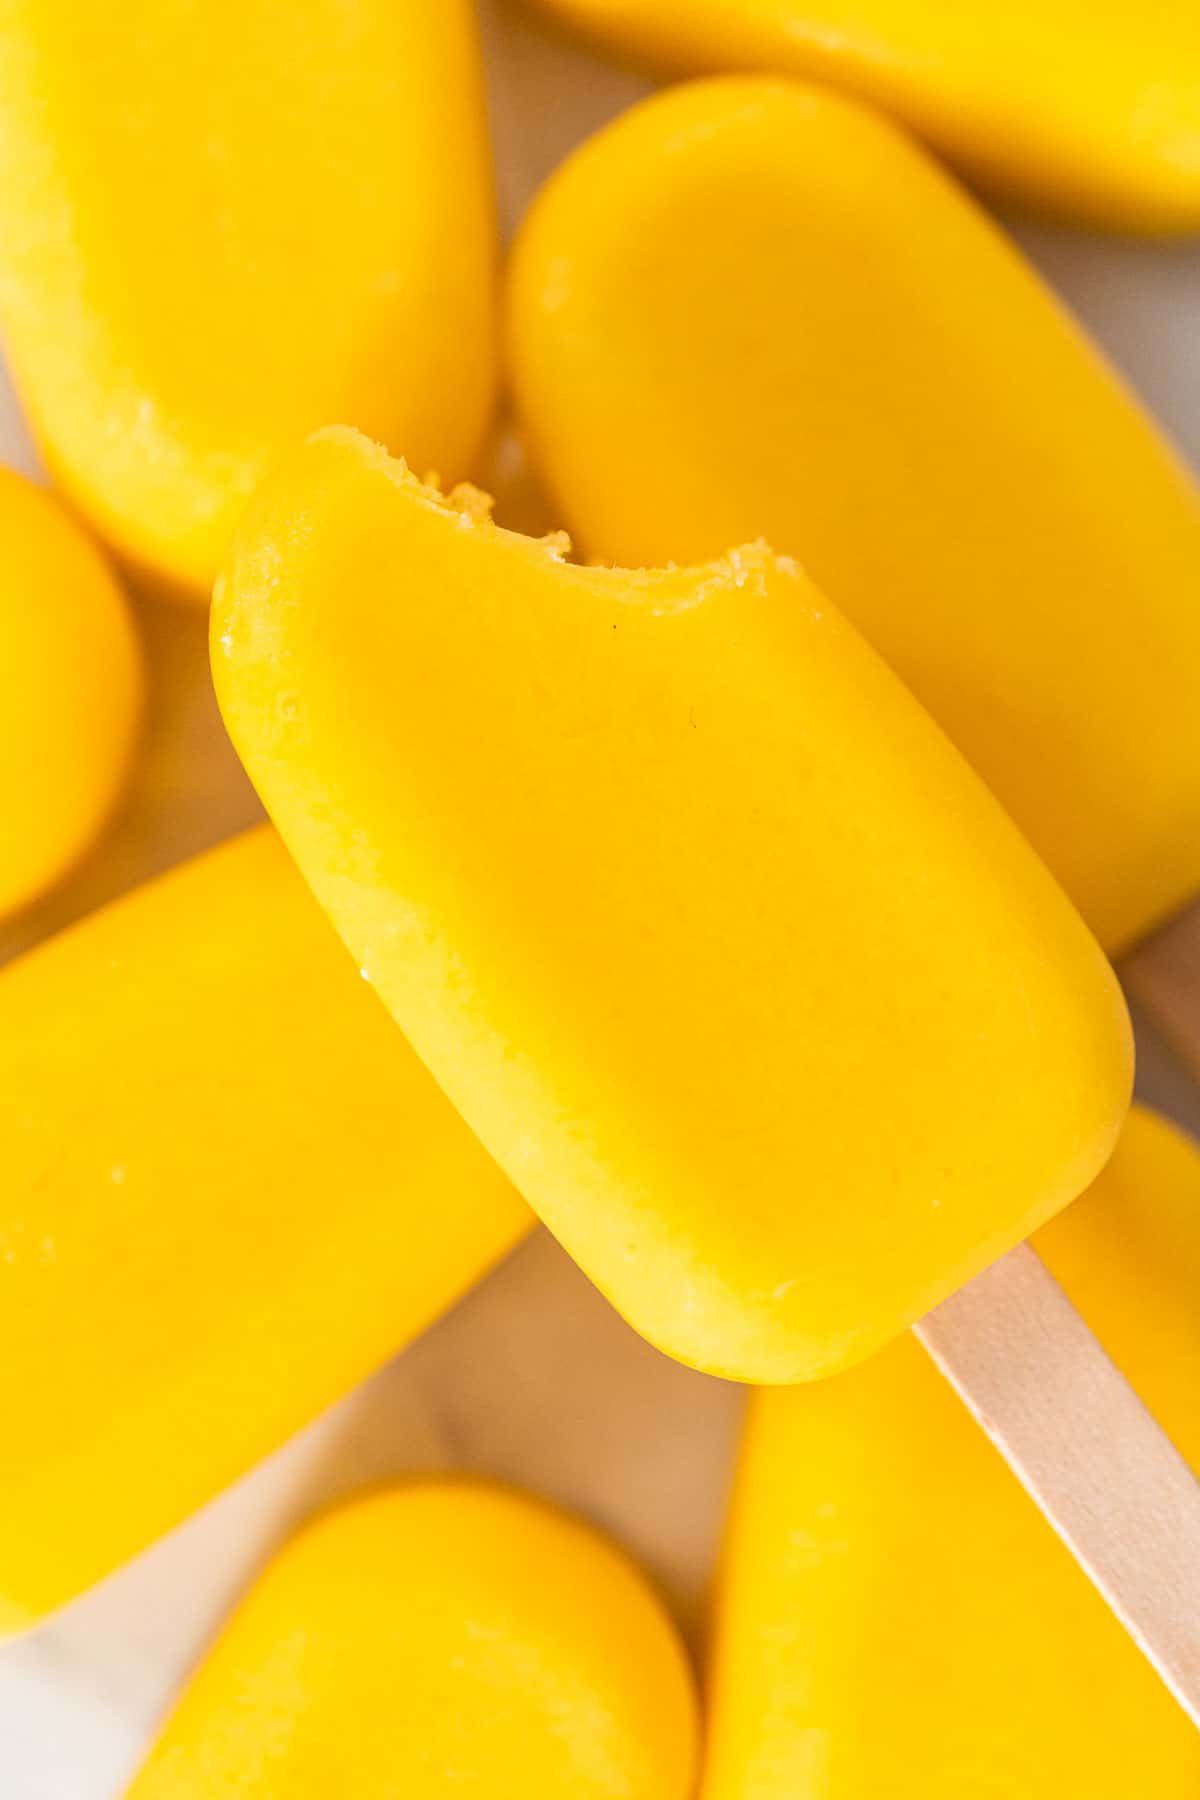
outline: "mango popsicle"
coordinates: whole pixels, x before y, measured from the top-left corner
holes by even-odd
[[[287,1545],[252,1589],[187,1690],[127,1798],[136,1800],[325,1800],[344,1793],[360,1800],[424,1800],[458,1790],[491,1800],[691,1800],[696,1769],[697,1707],[684,1650],[657,1598],[625,1557],[587,1526],[519,1493],[482,1484],[428,1480],[376,1491],[321,1516]]]
[[[512,1245],[531,1222],[527,1210],[458,1119],[361,980],[271,831],[259,829],[187,865],[91,918],[0,973],[0,1591],[0,1633],[20,1629],[91,1584],[203,1503],[409,1341]]]
[[[0,651],[0,916],[20,909],[63,876],[91,844],[110,814],[128,770],[141,716],[143,692],[142,656],[131,612],[103,558],[58,502],[16,473],[0,467],[0,560],[2,564]]]
[[[901,1341],[864,1367],[820,1387],[755,1397],[727,1534],[718,1599],[712,1670],[710,1756],[702,1800],[853,1800],[883,1792],[900,1800],[960,1800],[966,1795],[1056,1800],[1065,1793],[1120,1800],[1134,1794],[1185,1800],[1200,1784],[1200,1736],[1171,1702],[1050,1531],[912,1341]],[[1081,1200],[1037,1234],[1037,1249],[1194,1465],[1200,1470],[1200,1157],[1174,1127],[1135,1107],[1111,1162]]]
[[[213,602],[214,675],[230,734],[287,844],[363,969],[445,1092],[569,1251],[641,1333],[683,1361],[744,1380],[789,1381],[823,1375],[870,1353],[1077,1194],[1107,1157],[1128,1100],[1131,1053],[1124,1007],[1108,966],[1069,904],[979,782],[899,682],[788,560],[751,546],[703,568],[631,571],[570,566],[560,546],[495,529],[473,491],[444,500],[356,433],[331,429],[301,448],[253,503]]]
[[[929,708],[1019,824],[1110,952],[1119,953],[1188,901],[1200,886],[1200,615],[1200,499],[1186,471],[1076,327],[989,220],[927,156],[885,120],[846,100],[798,84],[739,79],[692,84],[643,104],[578,152],[536,202],[515,252],[509,298],[509,340],[517,399],[544,475],[587,556],[636,562],[694,561],[758,534],[797,556]]]
[[[898,117],[979,184],[1042,210],[1118,230],[1167,233],[1200,230],[1200,18],[1190,0],[1152,0],[1138,8],[1122,0],[977,0],[963,7],[936,0],[536,0],[540,7],[610,47],[666,69],[696,74],[737,70],[815,77],[868,100]]]
[[[332,416],[350,416],[448,476],[463,472],[485,431],[494,388],[494,227],[476,24],[471,0],[305,0],[136,0],[115,9],[104,0],[4,0],[0,12],[0,327],[29,416],[57,478],[108,541],[161,583],[204,602],[239,510],[281,448]]]

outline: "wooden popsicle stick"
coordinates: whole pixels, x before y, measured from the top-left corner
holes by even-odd
[[[1022,1244],[950,1297],[913,1328],[934,1360],[1192,1720],[1200,1727],[1200,1481],[1122,1375],[1031,1247]]]
[[[1193,905],[1150,936],[1119,963],[1118,973],[1133,1003],[1147,1017],[1195,1080],[1200,1082],[1200,903]]]

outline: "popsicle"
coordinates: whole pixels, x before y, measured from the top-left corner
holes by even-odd
[[[426,1481],[375,1492],[318,1519],[286,1547],[252,1589],[186,1692],[128,1796],[133,1800],[311,1800],[354,1794],[356,1800],[422,1800],[460,1790],[490,1800],[690,1800],[696,1771],[697,1713],[690,1672],[674,1627],[642,1577],[619,1551],[583,1524],[517,1492],[467,1482]]]
[[[1108,1156],[1128,1100],[1131,1055],[1124,1007],[1108,966],[1076,914],[979,781],[893,675],[788,559],[751,546],[701,568],[629,571],[571,566],[559,541],[534,542],[493,526],[473,490],[443,498],[358,434],[335,428],[298,450],[252,504],[213,602],[214,679],[229,732],[285,841],[361,967],[451,1101],[576,1260],[645,1337],[685,1362],[736,1378],[779,1383],[825,1375],[868,1355],[1075,1196]]]
[[[728,1532],[716,1611],[706,1800],[853,1800],[884,1793],[897,1800],[950,1800],[989,1795],[1045,1800],[1086,1793],[1090,1800],[1190,1800],[1200,1785],[1200,1735],[1171,1703],[1062,1548],[912,1342],[900,1341],[869,1364],[825,1385],[755,1396]],[[1135,1107],[1113,1159],[1084,1198],[1037,1234],[1036,1247],[1193,1464],[1200,1471],[1200,1156],[1172,1126]]]
[[[21,1629],[95,1581],[205,1501],[401,1348],[518,1240],[530,1215],[447,1103],[357,973],[272,832],[261,828],[185,866],[89,919],[0,973],[0,1633]]]
[[[0,467],[0,798],[0,916],[19,910],[62,877],[91,844],[107,820],[125,780],[140,721],[143,689],[142,657],[135,627],[124,597],[98,551],[58,503],[15,472]]]
[[[1089,224],[1143,234],[1200,230],[1200,17],[1190,0],[1156,0],[1137,8],[1122,0],[977,0],[969,6],[945,5],[939,0],[538,0],[542,9],[608,47],[661,69],[695,73],[743,70],[815,77],[875,103],[900,119],[976,182],[1000,195]]]
[[[486,429],[494,381],[494,230],[475,12],[468,0],[306,0],[128,0],[5,0],[0,10],[0,328],[28,414],[59,482],[120,554],[166,587],[204,602],[240,508],[283,446],[332,416],[348,415],[450,477],[464,471]]]
[[[1186,903],[1200,886],[1200,498],[1186,471],[1072,320],[973,201],[898,129],[858,104],[808,86],[751,78],[696,83],[647,101],[583,147],[543,191],[515,248],[507,320],[515,389],[530,440],[567,523],[587,557],[636,563],[699,560],[758,535],[796,556],[922,700],[1002,801],[1111,953],[1121,953]]]

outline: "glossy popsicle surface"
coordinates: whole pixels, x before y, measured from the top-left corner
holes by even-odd
[[[1119,230],[1168,233],[1200,230],[1200,18],[1190,0],[1150,0],[1137,8],[1122,0],[975,0],[964,6],[936,0],[537,0],[542,9],[583,30],[610,49],[647,60],[659,68],[692,73],[745,70],[814,77],[877,104],[903,121],[979,184],[1041,210]]]
[[[471,0],[233,0],[127,0],[4,0],[0,8],[0,327],[28,415],[59,481],[124,557],[204,603],[240,508],[281,450],[332,416],[350,416],[426,466],[456,478],[477,448],[491,408],[494,366],[494,235],[477,29]]]
[[[958,1800],[965,1794],[1053,1800],[1067,1792],[1119,1800],[1134,1792],[1185,1800],[1200,1782],[1200,1738],[914,1342],[902,1340],[864,1367],[819,1388],[761,1395],[754,1399],[726,1544],[714,1640],[710,1756],[702,1800],[849,1800],[884,1791],[901,1800]],[[1200,1155],[1171,1125],[1135,1107],[1111,1162],[1085,1196],[1035,1237],[1038,1251],[1184,1454],[1200,1469],[1200,1312]]]
[[[0,915],[16,911],[54,884],[91,845],[114,807],[131,760],[141,719],[143,684],[142,655],[133,618],[117,583],[98,551],[58,501],[12,471],[0,467]]]
[[[0,1633],[20,1629],[92,1583],[187,1515],[387,1359],[457,1298],[529,1226],[529,1213],[457,1117],[360,978],[272,832],[263,828],[181,867],[0,972],[0,1614]]]
[[[578,1522],[516,1493],[469,1484],[422,1482],[370,1495],[322,1517],[285,1548],[249,1595],[190,1686],[128,1797],[134,1800],[322,1800],[341,1792],[362,1800],[432,1800],[459,1791],[492,1800],[691,1800],[696,1764],[696,1706],[686,1658],[670,1621],[641,1576],[607,1542]]]
[[[586,556],[632,563],[698,560],[758,535],[795,556],[917,694],[996,793],[1113,954],[1183,906],[1200,889],[1200,498],[1186,470],[1085,338],[996,227],[930,157],[881,116],[822,90],[767,79],[697,83],[651,99],[585,145],[542,191],[515,251],[509,298],[509,342],[518,401],[542,470]]]
[[[1131,1069],[1127,1021],[1111,972],[1073,910],[976,778],[883,664],[788,560],[751,547],[702,568],[631,572],[570,566],[559,548],[494,529],[471,494],[446,502],[356,434],[330,430],[303,447],[252,507],[213,607],[214,670],[223,713],[239,751],[297,861],[359,962],[450,1099],[580,1264],[645,1336],[687,1362],[738,1377],[782,1382],[821,1375],[869,1353],[1078,1193],[1106,1158],[1125,1108]]]

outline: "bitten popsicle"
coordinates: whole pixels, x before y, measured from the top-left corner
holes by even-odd
[[[1120,954],[1182,906],[1200,889],[1200,497],[1187,471],[1084,336],[989,218],[914,142],[867,108],[815,88],[765,78],[701,82],[652,98],[586,144],[544,188],[516,246],[509,289],[508,336],[517,400],[542,472],[585,556],[627,562],[695,561],[757,536],[796,556],[928,707],[1028,836],[1110,953]]]
[[[874,103],[899,118],[980,185],[1030,206],[1102,227],[1147,234],[1200,231],[1200,15],[1191,0],[1151,0],[1137,7],[1126,0],[972,0],[968,6],[937,0],[536,0],[539,6],[613,50],[642,59],[658,69],[695,74],[736,70],[814,77]]]
[[[141,650],[131,611],[103,557],[59,502],[13,471],[0,468],[0,916],[20,910],[65,875],[92,844],[109,817],[127,774],[141,719],[144,681]]]
[[[1090,1800],[1191,1800],[1200,1786],[1200,1735],[1169,1700],[1046,1526],[912,1342],[900,1341],[867,1365],[819,1387],[762,1393],[754,1397],[722,1562],[710,1681],[711,1725],[703,1800],[857,1800],[884,1792],[893,1800],[955,1800],[982,1794],[1040,1800],[1087,1794]],[[1113,1158],[1084,1197],[1036,1235],[1036,1248],[1196,1469],[1200,1458],[1200,1155],[1178,1130],[1135,1107]]]
[[[0,1635],[31,1625],[180,1521],[380,1365],[455,1301],[531,1224],[529,1212],[456,1115],[363,982],[271,830],[258,829],[150,884],[0,971],[0,1580]]]
[[[189,1686],[127,1800],[330,1800],[438,1800],[457,1792],[495,1800],[692,1800],[697,1763],[697,1710],[690,1669],[672,1623],[639,1572],[591,1528],[531,1498],[482,1484],[427,1480],[375,1492],[320,1517],[286,1546],[251,1591]]]
[[[205,603],[239,510],[277,454],[330,417],[350,416],[448,477],[463,473],[485,433],[494,394],[495,243],[480,55],[472,0],[204,0],[4,0],[0,10],[0,326],[27,414],[58,481],[118,552],[163,587]]]
[[[1071,906],[978,779],[890,671],[787,558],[749,547],[702,568],[629,571],[571,566],[557,542],[533,542],[492,526],[477,493],[439,496],[355,432],[329,430],[295,453],[252,505],[213,603],[214,674],[230,734],[286,843],[361,966],[449,1098],[582,1267],[642,1333],[684,1362],[747,1381],[788,1382],[829,1374],[870,1354],[1076,1196],[1108,1157],[1128,1101],[1132,1059],[1125,1009],[1108,965]]]

